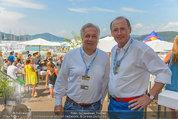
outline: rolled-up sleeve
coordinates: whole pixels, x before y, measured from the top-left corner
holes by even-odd
[[[170,84],[171,82],[171,76],[172,74],[169,68],[159,57],[151,48],[147,48],[149,49],[145,50],[145,52],[142,58],[144,59],[142,60],[144,65],[146,66],[146,70],[148,70],[151,74],[156,75],[155,82],[158,82],[166,84]]]

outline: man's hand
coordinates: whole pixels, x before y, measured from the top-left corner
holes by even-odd
[[[145,94],[139,98],[134,99],[128,102],[131,103],[133,103],[127,107],[131,108],[131,110],[139,109],[137,110],[139,111],[144,108],[149,104],[150,104],[152,100],[148,97],[150,96],[148,96]]]
[[[63,114],[64,111],[62,105],[57,105],[56,107],[55,105],[54,112],[56,115],[63,115],[64,113]]]

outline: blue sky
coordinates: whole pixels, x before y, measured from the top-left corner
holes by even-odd
[[[178,0],[0,0],[0,31],[5,32],[16,34],[30,34],[47,33],[45,32],[51,33],[55,35],[69,38],[73,38],[71,32],[73,31],[77,34],[79,34],[80,28],[85,24],[89,22],[93,23],[99,26],[101,31],[101,36],[110,34],[109,25],[112,20],[118,16],[123,16],[127,17],[130,21],[132,26],[132,34],[139,35],[151,33],[153,30],[157,32],[160,31],[178,31],[178,14],[177,16],[178,8]]]

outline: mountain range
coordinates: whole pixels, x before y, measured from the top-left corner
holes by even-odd
[[[178,35],[178,32],[174,31],[165,31],[161,32],[156,32],[164,41],[173,42],[176,35]],[[146,35],[131,35],[132,37],[133,38],[141,41],[145,39],[149,34],[144,34]],[[150,33],[151,33],[151,32],[150,31]]]
[[[9,41],[23,41],[30,40],[38,38],[42,38],[49,41],[54,42],[64,42],[65,40],[65,38],[63,37],[56,36],[52,34],[48,33],[37,34],[33,35],[18,35],[20,36],[11,34],[0,32],[0,40]]]
[[[0,32],[0,41],[4,40],[5,41],[23,41],[30,40],[38,38],[42,38],[49,41],[56,42],[64,42],[65,40],[65,38],[63,37],[56,36],[52,34],[48,33],[37,34],[33,35],[16,35]],[[176,35],[178,35],[178,32],[174,31],[164,31],[162,32],[156,32],[162,39],[169,42],[173,42]],[[140,40],[141,41],[145,39],[149,34],[146,34],[142,35],[132,35],[130,36],[134,39]],[[100,38],[104,38],[106,36],[101,36]],[[107,36],[109,35],[105,35]]]

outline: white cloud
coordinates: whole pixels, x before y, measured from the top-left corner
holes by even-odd
[[[100,36],[102,36],[109,35],[110,33],[110,29],[106,28],[105,28],[101,29],[100,33],[101,31]]]
[[[141,25],[135,24],[133,27],[132,34],[140,35],[147,34],[151,33],[153,30],[157,32],[162,31],[178,31],[178,22],[169,22],[166,24],[154,24],[148,25],[144,26],[146,25]]]
[[[88,10],[84,8],[68,8],[69,11],[75,12],[79,12],[84,13],[88,12]]]
[[[127,12],[140,13],[145,13],[146,11],[136,9],[132,8],[128,8],[124,7],[120,9]]]
[[[91,11],[104,12],[116,12],[114,10],[102,8],[96,7],[92,7],[94,8],[68,8],[69,11],[77,12],[86,13]]]
[[[0,26],[0,31],[2,32],[11,33],[17,35],[32,34],[42,33],[47,32],[43,29],[45,28],[40,28],[36,26],[24,24],[24,23],[16,21],[12,22],[9,23],[5,22],[4,21],[3,25]]]
[[[5,8],[1,7],[0,8],[0,21],[3,21],[1,20],[6,21],[16,21],[24,17],[24,15],[20,13],[16,12],[7,11]]]
[[[67,31],[69,30],[63,30],[65,29],[61,30],[55,35],[60,36],[67,38],[71,38],[72,36],[73,35],[69,32]]]
[[[28,0],[0,0],[1,1],[2,1],[2,4],[7,6],[20,7],[24,8],[39,9],[45,9],[45,6],[43,5],[30,2],[26,1]]]
[[[170,32],[170,30],[175,31],[173,30],[178,31],[178,22],[169,22],[167,25],[163,26],[164,31],[165,30],[169,30]]]
[[[142,28],[144,26],[141,24],[135,24],[134,27],[136,29]]]
[[[116,12],[114,10],[101,8],[97,7],[93,8],[90,9],[93,11],[106,12]]]
[[[1,25],[0,26],[0,30],[1,32],[5,32],[9,33],[11,30],[11,33],[19,35],[20,33],[20,35],[25,34],[32,34],[36,33],[34,34],[41,32],[45,32],[45,29],[44,28],[40,28],[37,26],[30,25],[26,24],[19,20],[25,17],[26,16],[22,14],[17,12],[7,11],[5,8],[1,7],[0,8],[0,21]]]

